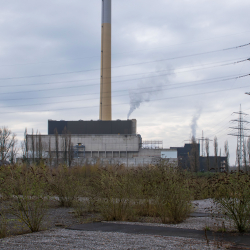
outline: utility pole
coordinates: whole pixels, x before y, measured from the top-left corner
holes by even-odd
[[[204,157],[204,142],[208,140],[209,141],[213,141],[211,140],[209,140],[209,139],[204,137],[204,134],[202,129],[202,137],[197,139],[198,141],[199,139],[199,145],[201,141],[202,142],[201,145],[202,145],[201,156]]]
[[[249,130],[250,130],[250,129],[246,129],[244,128],[244,124],[248,124],[249,122],[243,119],[243,116],[249,115],[247,114],[242,112],[241,109],[241,104],[240,106],[240,110],[239,112],[235,112],[232,114],[238,114],[240,118],[236,119],[230,121],[232,122],[236,122],[238,123],[238,127],[230,127],[230,128],[238,131],[236,133],[228,134],[229,135],[236,136],[237,138],[237,147],[238,165],[238,171],[240,171],[243,164],[244,150],[244,137],[250,137],[248,136],[244,135],[244,131]]]

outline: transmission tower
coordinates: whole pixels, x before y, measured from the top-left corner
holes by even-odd
[[[204,137],[204,134],[202,130],[202,136],[203,137],[196,139],[200,142],[198,143],[202,145],[201,154],[201,155],[203,158],[205,154],[204,153],[204,142],[206,141],[210,142],[208,141],[213,141],[209,139]]]
[[[243,165],[244,149],[244,137],[250,137],[246,135],[244,135],[244,131],[249,130],[249,129],[244,128],[244,124],[248,124],[249,122],[243,119],[243,116],[247,116],[248,114],[242,112],[241,109],[241,104],[240,106],[240,110],[239,112],[235,112],[232,114],[238,114],[240,118],[236,119],[230,121],[232,122],[236,122],[238,123],[238,127],[230,127],[231,129],[238,130],[237,133],[227,134],[229,135],[236,136],[237,138],[237,148],[238,166],[238,170],[240,170],[242,165]]]

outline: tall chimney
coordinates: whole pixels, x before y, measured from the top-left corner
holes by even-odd
[[[99,119],[102,120],[112,120],[111,96],[111,0],[102,0],[102,29],[101,52],[101,69],[100,92],[100,110]]]

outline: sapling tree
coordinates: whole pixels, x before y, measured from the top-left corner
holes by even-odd
[[[192,136],[192,147],[191,152],[189,156],[190,163],[190,167],[192,172],[198,172],[199,170],[199,146],[196,141],[194,136],[193,138]]]
[[[244,141],[243,148],[243,158],[244,170],[247,174],[248,171],[248,167],[247,156],[247,148],[246,141]]]
[[[230,171],[229,170],[229,148],[228,141],[226,140],[224,145],[224,149],[226,158],[226,172]]]
[[[17,153],[16,144],[17,146],[17,141],[16,136],[12,131],[5,127],[1,128],[0,129],[0,161],[2,162],[9,161],[13,163],[14,161],[14,159]]]
[[[206,138],[205,143],[206,156],[207,170],[210,171],[210,166],[209,151],[209,140],[210,139]]]
[[[56,164],[58,167],[59,163],[59,143],[58,132],[56,128],[55,128],[54,132],[55,136],[55,144],[56,158]]]
[[[218,141],[216,135],[214,138],[214,154],[215,158],[214,165],[215,171],[219,172],[217,171],[219,171],[218,162]]]
[[[24,134],[24,138],[22,142],[21,141],[22,156],[24,161],[25,161],[27,160],[29,156],[28,155],[28,148],[27,133],[27,128],[25,128]]]

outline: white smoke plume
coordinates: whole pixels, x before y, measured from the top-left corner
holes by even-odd
[[[201,111],[201,108],[200,108],[193,117],[191,123],[191,129],[192,135],[195,139],[196,137],[196,135],[197,123],[200,117],[202,109]]]
[[[134,111],[139,108],[142,103],[146,102],[150,102],[151,98],[158,95],[162,93],[163,87],[166,82],[168,82],[168,79],[165,75],[164,77],[158,78],[156,77],[149,80],[145,80],[138,84],[136,89],[132,90],[131,89],[129,93],[130,99],[130,107],[129,111],[127,115],[127,119],[129,119],[129,118]]]

